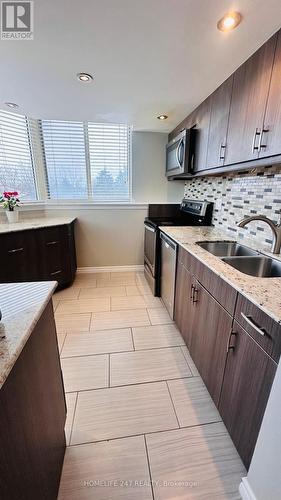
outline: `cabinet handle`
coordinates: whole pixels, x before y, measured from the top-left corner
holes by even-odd
[[[226,145],[222,144],[220,146],[220,151],[219,158],[220,160],[224,160],[225,158]]]
[[[269,127],[265,127],[267,128],[263,128],[260,134],[259,139],[258,148],[258,152],[260,152],[263,147],[264,150],[267,146],[266,144],[262,144],[263,135],[264,133],[268,133],[269,131]]]
[[[263,336],[267,335],[267,334],[266,330],[258,326],[251,317],[252,316],[248,316],[242,312],[241,311],[241,315],[244,320],[258,333]]]
[[[231,330],[230,329],[230,333],[227,341],[227,354],[230,350],[234,350],[235,346],[236,345],[231,344],[231,340],[232,336],[236,336],[237,334]]]
[[[191,286],[191,291],[190,298],[192,301],[193,303],[194,292],[194,288],[195,288],[193,284]]]
[[[25,249],[22,247],[20,248],[9,250],[8,249],[8,253],[16,253],[21,252]]]
[[[49,241],[51,242],[47,242],[46,245],[48,246],[55,245],[59,243],[59,241]]]
[[[198,294],[199,292],[197,288],[195,287],[194,286],[193,299],[193,304],[198,302]]]
[[[256,137],[261,135],[261,130],[260,132],[258,128],[256,128],[253,138],[252,145],[252,154],[253,152],[254,154],[255,150],[258,150],[258,146],[256,146]]]
[[[54,276],[59,274],[63,271],[60,270],[50,273],[51,276]]]

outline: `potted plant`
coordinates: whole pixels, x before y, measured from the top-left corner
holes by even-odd
[[[19,212],[14,209],[20,205],[19,194],[17,191],[9,192],[4,191],[2,195],[0,195],[0,203],[2,206],[6,211],[7,218],[9,223],[13,223],[18,222],[19,216]]]

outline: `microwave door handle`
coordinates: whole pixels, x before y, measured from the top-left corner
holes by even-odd
[[[180,163],[179,156],[179,151],[181,146],[183,142],[183,137],[179,142],[179,143],[176,150],[176,159],[179,167],[182,167],[182,164]]]

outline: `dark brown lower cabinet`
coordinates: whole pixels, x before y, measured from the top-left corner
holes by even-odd
[[[189,349],[191,355],[206,386],[216,405],[218,405],[223,378],[227,352],[227,346],[232,324],[232,318],[220,304],[195,280],[193,294],[193,317],[191,341]]]
[[[190,347],[192,328],[193,318],[193,314],[194,310],[192,302],[192,290],[193,278],[190,272],[186,270],[182,263],[178,261],[177,270],[176,285],[175,306],[174,315],[175,321],[183,337],[187,347]]]
[[[57,496],[65,450],[65,442],[64,427],[66,415],[66,410],[53,310],[50,301],[33,331],[3,386],[0,391],[0,500],[55,500]]]
[[[275,374],[277,365],[241,326],[234,322],[232,341],[233,348],[229,350],[219,406],[219,411],[237,449],[247,469],[250,463],[268,399]]]

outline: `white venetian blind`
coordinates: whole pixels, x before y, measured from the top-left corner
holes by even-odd
[[[47,175],[48,191],[49,198],[54,199],[84,199],[88,197],[88,184],[86,164],[84,126],[83,122],[55,121],[41,120],[45,159]]]
[[[124,124],[118,124],[96,123],[88,122],[88,138],[92,196],[95,201],[129,201],[130,197],[129,167],[130,159],[130,128]]]
[[[0,191],[19,191],[22,200],[33,201],[37,199],[37,194],[31,149],[28,123],[26,117],[18,114],[2,111],[0,111]]]

